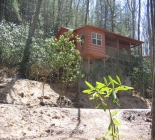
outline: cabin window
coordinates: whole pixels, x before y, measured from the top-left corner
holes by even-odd
[[[101,39],[102,39],[101,35],[96,33],[92,33],[92,44],[93,44],[101,46]]]
[[[83,48],[84,42],[84,35],[82,34],[80,38],[81,40],[81,45]]]

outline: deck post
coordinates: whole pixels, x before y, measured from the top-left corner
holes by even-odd
[[[90,82],[90,55],[87,56],[88,62],[88,82]]]
[[[118,55],[118,59],[119,57],[119,39],[117,37],[117,43]]]
[[[120,68],[119,63],[119,39],[117,37],[117,43],[118,55],[118,76],[120,76],[120,69],[119,66]]]
[[[118,55],[118,60],[117,58],[118,62],[118,75],[121,79],[120,68],[119,62],[120,60],[120,56],[119,52],[120,54],[119,49],[119,39],[117,37],[117,43]],[[118,93],[118,97],[120,97],[122,92],[120,90]]]

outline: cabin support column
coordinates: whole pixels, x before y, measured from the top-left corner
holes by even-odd
[[[120,58],[119,57],[120,56],[119,52],[120,54],[119,49],[119,39],[117,37],[117,44],[118,54],[118,60],[117,58],[118,62],[118,75],[120,78],[120,69],[119,62]]]
[[[104,70],[105,68],[105,60],[106,62],[105,58],[105,56],[103,62],[104,60]]]
[[[120,55],[119,52],[120,54],[119,49],[119,39],[117,37],[117,43],[118,55],[118,60],[117,58],[118,62],[118,75],[121,79],[121,73],[120,75],[121,71],[120,73],[120,67],[119,63],[120,59]],[[120,90],[118,93],[118,97],[120,97],[122,93]]]
[[[132,61],[131,58],[131,41],[130,43],[129,46],[130,44],[130,49],[129,60]]]
[[[118,59],[119,57],[119,39],[117,37],[117,43],[118,55]]]
[[[90,57],[91,59],[90,55],[87,56],[88,62],[88,82],[90,82]]]

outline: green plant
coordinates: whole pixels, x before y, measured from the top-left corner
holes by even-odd
[[[110,123],[108,127],[108,131],[106,132],[104,137],[107,137],[108,133],[113,140],[118,139],[119,139],[119,133],[118,128],[121,124],[120,123],[116,118],[116,116],[118,113],[118,111],[116,110],[113,112],[112,113],[110,109],[112,104],[115,104],[120,105],[119,100],[117,96],[118,91],[124,91],[134,89],[131,87],[122,85],[120,78],[117,75],[116,78],[118,80],[115,80],[110,76],[109,75],[107,80],[104,76],[104,83],[98,82],[96,82],[96,87],[95,87],[88,82],[86,80],[86,84],[89,88],[90,89],[83,90],[83,93],[89,94],[91,95],[90,100],[94,100],[94,102],[95,108],[99,108],[101,106],[105,112],[107,108],[108,108],[110,120]],[[106,99],[108,98],[111,100],[107,103],[106,104]]]
[[[3,20],[0,24],[0,61],[2,64],[9,65],[16,65],[20,63],[22,59],[23,55],[23,53],[25,46],[25,41],[27,37],[28,33],[28,26],[20,25],[16,25],[12,23],[7,23],[4,21]]]
[[[79,36],[74,36],[71,31],[69,31],[60,36],[59,39],[55,38],[45,39],[47,40],[41,39],[34,39],[33,41],[32,48],[30,56],[29,65],[31,66],[35,64],[36,63],[42,65],[48,65],[50,68],[52,74],[53,72],[56,76],[56,79],[60,93],[59,93],[62,98],[63,98],[67,85],[72,84],[77,80],[80,75],[81,60],[80,52],[76,49],[75,42],[79,41],[81,40],[77,37]]]
[[[134,62],[135,62],[132,69],[132,76],[131,74],[132,84],[135,89],[137,93],[138,92],[142,93],[143,97],[149,98],[149,94],[147,92],[147,88],[148,90],[151,86],[152,88],[152,73],[150,67],[151,69],[151,65],[150,60],[148,60],[142,57],[138,56],[134,56]],[[139,80],[140,79],[142,80]]]

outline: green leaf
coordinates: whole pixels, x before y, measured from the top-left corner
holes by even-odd
[[[116,97],[115,103],[119,106],[120,106],[120,103],[118,97]]]
[[[112,116],[116,116],[118,114],[118,110],[116,110],[111,113]]]
[[[106,111],[107,105],[106,103],[102,102],[102,107],[104,111]]]
[[[89,100],[93,100],[93,97],[90,97]]]
[[[106,131],[105,135],[104,136],[105,139],[109,133],[109,131]]]
[[[105,97],[106,98],[110,96],[112,92],[112,89],[109,93],[108,91],[107,94]]]
[[[118,85],[119,85],[119,83],[113,79],[113,82]]]
[[[135,88],[133,88],[128,86],[120,86],[116,88],[115,89],[116,92],[121,91],[131,90]]]
[[[95,108],[96,108],[97,104],[96,99],[96,92],[93,96]]]
[[[118,81],[121,86],[122,84],[120,78],[116,75],[117,81]]]
[[[109,133],[109,131],[107,131],[104,136],[105,139]]]
[[[102,95],[101,97],[99,93],[98,96],[99,97],[102,102],[103,100]]]
[[[110,92],[110,88],[107,88],[105,87],[98,91],[99,93],[99,94],[103,95],[104,94],[108,94]]]
[[[115,125],[120,126],[121,126],[121,123],[115,118],[113,118],[113,121]]]
[[[97,109],[100,107],[100,104],[99,104],[94,108]]]
[[[104,82],[107,86],[108,84],[107,79],[104,77],[103,80],[104,78]]]
[[[105,87],[105,84],[104,84],[100,82],[96,82],[96,87],[97,89],[101,89],[101,88]]]
[[[90,89],[88,89],[86,90],[81,91],[84,93],[90,94],[94,93],[94,90]]]
[[[112,127],[113,123],[112,125],[112,122],[111,122],[108,127],[109,132],[110,131]]]
[[[108,76],[108,77],[113,88],[114,88],[114,82],[111,76]]]
[[[111,103],[114,103],[117,97],[115,91],[112,91],[111,98]]]
[[[95,89],[89,82],[85,81],[86,85],[91,89],[94,90]]]

